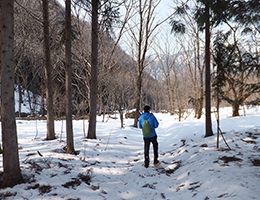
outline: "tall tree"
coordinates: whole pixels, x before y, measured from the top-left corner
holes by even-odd
[[[211,70],[210,72],[211,60],[210,45],[211,35],[210,31],[214,24],[215,27],[219,25],[223,21],[226,16],[228,12],[226,9],[228,4],[226,0],[199,0],[203,6],[202,9],[197,9],[196,16],[198,22],[202,30],[205,30],[205,107],[206,113],[205,120],[206,118],[205,129],[205,137],[212,136],[213,134],[212,128],[211,113]]]
[[[48,4],[48,0],[42,0],[43,12],[43,27],[44,45],[45,65],[45,69],[46,89],[47,109],[47,140],[51,140],[55,139],[54,122],[53,100],[52,81],[52,69],[50,53],[49,34],[49,21]]]
[[[101,72],[99,78],[102,79],[102,74],[101,69],[99,72],[98,68],[105,67],[110,70],[116,65],[112,62],[113,56],[117,49],[117,45],[123,33],[124,28],[126,23],[127,17],[123,23],[119,32],[119,35],[115,42],[112,39],[114,35],[113,32],[113,24],[118,23],[119,13],[119,6],[123,4],[118,1],[111,1],[103,0],[105,1],[76,0],[75,2],[78,7],[84,9],[88,14],[91,10],[92,15],[91,44],[91,62],[85,62],[87,66],[85,67],[87,68],[91,66],[90,72],[90,76],[89,99],[89,108],[90,112],[88,133],[87,138],[96,139],[96,119],[98,99],[98,93],[100,98],[99,105],[101,109],[102,104],[102,100],[103,94],[101,94],[104,90],[99,93],[98,88],[103,88],[97,78],[97,73]],[[104,52],[109,55],[104,60],[100,47],[102,44],[102,37],[107,39],[103,41],[105,45],[111,44],[108,46],[111,47],[109,50],[105,49]],[[98,60],[100,59],[100,65]],[[105,73],[112,72],[110,71]]]
[[[153,10],[152,4],[152,0],[148,2],[146,0],[143,2],[140,0],[139,3],[138,7],[139,11],[139,29],[138,38],[136,38],[138,51],[137,60],[137,69],[138,75],[137,73],[136,88],[136,111],[134,123],[134,127],[138,127],[138,119],[140,115],[139,112],[141,108],[140,108],[142,85],[142,77],[145,67],[145,60],[148,49],[149,40],[151,35],[150,30],[151,25],[152,21],[151,22]],[[147,21],[144,20],[146,19]]]
[[[155,23],[155,10],[158,6],[162,0],[140,0],[136,2],[136,6],[138,10],[137,15],[137,19],[133,17],[132,23],[129,28],[129,35],[133,43],[132,47],[136,61],[137,76],[136,81],[136,104],[135,102],[136,111],[134,123],[134,127],[138,127],[138,120],[140,113],[141,102],[142,82],[142,78],[146,65],[147,67],[146,59],[149,48],[152,42],[152,37],[155,32],[159,26],[167,20],[168,20],[170,16],[163,20]]]
[[[0,0],[1,30],[1,44],[0,48],[1,56],[1,109],[2,133],[3,151],[3,167],[4,171],[3,176],[3,182],[1,183],[1,187],[11,187],[21,182],[22,181],[22,177],[20,169],[19,160],[18,147],[15,114],[14,89],[14,70],[15,72],[14,54],[14,0]]]
[[[205,0],[205,44],[205,109],[206,113],[205,117],[206,122],[205,124],[206,126],[205,137],[212,136],[213,134],[212,128],[211,113],[211,80],[210,75],[211,77],[210,66],[210,37],[211,39],[210,30],[210,6],[208,0]]]
[[[71,88],[72,83],[71,76],[72,72],[71,61],[71,34],[72,30],[71,25],[71,0],[66,0],[66,5],[65,18],[66,22],[65,33],[65,65],[66,65],[65,69],[66,89],[66,126],[67,146],[67,153],[69,153],[74,154],[75,152],[74,148],[73,135],[72,114],[72,86]]]
[[[99,0],[92,0],[92,19],[91,46],[91,72],[90,93],[90,109],[89,124],[87,138],[94,139],[96,139],[96,123],[97,105],[97,101],[98,81],[97,77],[98,67],[98,14]]]
[[[208,137],[213,135],[212,127],[211,114],[211,75],[210,68],[211,64],[210,59],[211,61],[210,46],[210,42],[211,36],[210,29],[212,24],[214,24],[214,20],[212,20],[211,9],[213,7],[214,3],[218,2],[218,0],[213,0],[215,1],[209,0],[199,0],[203,6],[202,8],[198,9],[197,10],[195,16],[201,30],[205,30],[205,137]]]

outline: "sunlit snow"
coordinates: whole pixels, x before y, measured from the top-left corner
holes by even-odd
[[[75,151],[80,151],[79,155],[71,155],[60,153],[66,144],[65,121],[55,121],[55,128],[57,139],[53,141],[46,141],[46,121],[42,120],[35,121],[17,120],[17,126],[21,172],[28,182],[13,187],[0,190],[0,199],[25,199],[34,200],[43,199],[106,200],[118,200],[125,199],[138,200],[142,199],[199,200],[212,200],[217,199],[240,200],[259,199],[260,189],[259,185],[260,173],[260,107],[254,107],[246,110],[246,116],[231,118],[231,108],[221,108],[221,114],[220,127],[231,150],[230,151],[220,136],[220,150],[216,149],[216,135],[204,139],[205,119],[193,119],[192,114],[185,120],[179,122],[176,116],[168,114],[154,113],[160,124],[157,130],[159,146],[159,158],[162,162],[160,166],[156,168],[151,165],[148,169],[142,167],[143,159],[143,142],[141,130],[132,127],[134,119],[124,119],[125,127],[121,129],[119,119],[106,118],[106,122],[102,122],[102,117],[97,117],[97,140],[86,139],[83,132],[83,120],[73,121]],[[212,114],[212,120],[213,132],[216,133],[216,125],[215,114]],[[0,170],[3,171],[2,154],[0,160]],[[151,145],[150,152],[150,158],[154,157]],[[88,123],[86,122],[86,131]],[[86,180],[90,176],[90,180]]]

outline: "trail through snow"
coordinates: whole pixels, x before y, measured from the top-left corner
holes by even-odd
[[[17,124],[20,162],[22,173],[27,182],[14,187],[0,190],[0,199],[23,199],[36,200],[40,199],[101,200],[112,200],[129,199],[133,200],[148,199],[154,199],[185,200],[189,199],[200,200],[226,199],[231,200],[260,199],[259,179],[260,175],[260,126],[259,122],[260,108],[256,107],[246,110],[246,116],[230,118],[231,110],[227,108],[221,110],[221,128],[231,149],[230,151],[220,137],[220,149],[216,150],[216,135],[204,139],[204,118],[199,120],[193,119],[191,115],[185,120],[179,122],[176,117],[166,114],[154,113],[160,124],[157,130],[159,146],[159,159],[163,162],[157,168],[150,165],[148,169],[141,166],[143,162],[143,142],[141,130],[132,127],[133,119],[125,119],[125,129],[120,129],[120,120],[109,118],[107,122],[102,122],[102,117],[97,118],[97,140],[86,139],[83,132],[83,120],[73,121],[75,150],[79,151],[79,155],[70,155],[62,153],[66,143],[65,122],[55,121],[55,128],[58,139],[51,141],[44,140],[46,136],[46,121],[34,121],[18,120]],[[216,132],[216,123],[212,114],[214,134]],[[151,145],[150,150],[150,158],[153,158],[153,150]],[[0,160],[0,169],[2,172],[2,154]]]

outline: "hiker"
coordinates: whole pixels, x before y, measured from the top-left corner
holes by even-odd
[[[143,165],[141,165],[148,169],[149,163],[149,155],[150,143],[154,144],[153,145],[154,155],[154,164],[155,166],[161,163],[160,162],[158,159],[158,148],[157,135],[155,129],[156,128],[158,127],[159,123],[155,116],[151,113],[150,112],[151,107],[147,105],[144,107],[144,111],[141,115],[139,119],[139,129],[140,127],[143,131],[144,149],[144,155],[145,161]],[[149,122],[150,128],[151,133],[147,136],[144,132],[146,128],[145,126],[146,120]],[[149,130],[149,125],[148,128]]]

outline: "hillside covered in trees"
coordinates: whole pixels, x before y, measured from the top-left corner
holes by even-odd
[[[15,60],[16,64],[15,77],[16,88],[19,94],[19,109],[17,110],[20,117],[22,112],[21,107],[26,106],[30,111],[29,115],[36,116],[43,116],[46,114],[45,89],[44,61],[42,19],[41,1],[18,1],[15,5]],[[134,67],[135,61],[118,46],[110,35],[106,34],[104,27],[100,27],[99,37],[100,39],[99,46],[98,97],[99,113],[106,110],[113,111],[118,110],[120,106],[125,109],[134,109],[135,82],[136,72]],[[89,108],[90,72],[91,40],[91,27],[88,21],[84,21],[80,18],[81,12],[75,8],[72,20],[72,84],[73,114],[78,117],[88,114]],[[65,49],[64,28],[65,20],[64,9],[57,1],[49,1],[50,25],[50,44],[52,71],[52,81],[55,116],[59,118],[65,115]],[[153,88],[159,82],[147,74],[147,80],[150,84],[149,89],[146,89],[145,96],[146,103],[154,104],[153,100],[154,98]]]
[[[196,28],[196,23],[188,23],[191,17],[192,7],[186,10],[186,15],[176,14],[170,20],[163,23],[163,33],[159,40],[155,37],[151,38],[153,44],[146,47],[153,50],[152,56],[148,55],[145,61],[146,68],[142,79],[141,104],[150,104],[154,110],[166,110],[172,112],[179,112],[181,116],[186,109],[193,107],[196,111],[196,117],[200,118],[204,99],[204,74],[205,66],[203,48],[203,33]],[[234,117],[240,105],[258,103],[258,98],[259,85],[255,71],[258,65],[257,32],[253,27],[244,28],[242,24],[235,24],[227,23],[230,30],[225,33],[218,32],[218,28],[213,29],[212,39],[214,43],[211,48],[213,56],[213,63],[215,67],[212,73],[214,91],[220,91],[219,95],[223,105],[230,105],[234,107]],[[21,117],[21,105],[24,104],[30,111],[30,116],[46,116],[46,99],[44,67],[44,59],[41,1],[26,1],[20,0],[15,3],[15,77],[16,89],[19,94],[19,106],[16,110]],[[128,110],[135,108],[136,102],[136,83],[138,75],[136,53],[132,53],[134,49],[129,48],[128,52],[121,50],[116,31],[125,23],[134,23],[130,21],[125,21],[120,13],[115,14],[109,28],[106,20],[107,16],[103,15],[99,27],[98,85],[98,113],[123,109]],[[72,95],[73,115],[78,116],[87,115],[89,111],[91,58],[91,36],[90,11],[75,3],[72,8]],[[64,8],[56,0],[50,0],[49,4],[50,22],[50,46],[52,70],[52,80],[55,117],[59,118],[65,115],[65,19]],[[178,32],[170,34],[169,30],[178,27],[177,21],[185,24],[185,35]],[[212,106],[216,106],[216,98],[213,98]],[[176,4],[176,8],[183,9],[185,8]],[[125,39],[121,39],[121,43],[127,43]],[[190,1],[189,6],[194,5]],[[216,67],[222,67],[219,71]]]

